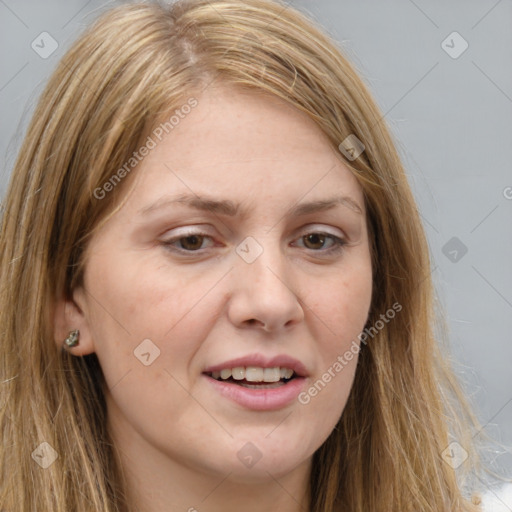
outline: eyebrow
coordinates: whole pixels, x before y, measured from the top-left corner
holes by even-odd
[[[244,217],[248,211],[241,212],[241,205],[225,199],[217,199],[209,197],[202,197],[195,195],[184,194],[177,196],[163,196],[154,203],[139,210],[139,214],[146,215],[156,210],[175,204],[181,204],[198,210],[205,211],[233,217],[241,213]],[[346,196],[338,196],[330,198],[303,203],[298,204],[292,207],[288,213],[291,216],[302,216],[313,213],[329,210],[341,205],[346,207],[361,215],[363,213],[359,204],[350,197]]]

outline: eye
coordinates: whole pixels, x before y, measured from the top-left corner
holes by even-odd
[[[204,233],[196,232],[186,233],[184,235],[171,238],[171,239],[162,241],[163,245],[172,250],[179,252],[198,252],[203,249],[203,242],[207,239],[211,239],[211,237]]]
[[[306,248],[314,251],[327,253],[340,251],[346,243],[343,239],[334,235],[323,232],[312,232],[304,235],[298,239],[303,241]],[[326,250],[325,248],[326,242],[330,241]]]
[[[213,242],[208,246],[214,246],[212,237],[202,232],[188,232],[171,238],[167,240],[163,240],[162,243],[166,248],[176,253],[186,254],[195,253],[199,253],[209,247],[203,244],[209,240]],[[346,243],[341,237],[319,231],[307,233],[297,240],[303,241],[303,247],[317,253],[333,253],[341,251]]]

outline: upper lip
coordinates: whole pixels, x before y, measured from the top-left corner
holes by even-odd
[[[276,368],[274,367],[288,368],[293,370],[298,377],[307,377],[308,373],[305,365],[298,360],[288,355],[279,355],[269,358],[261,354],[254,354],[230,360],[207,367],[202,373],[209,373],[237,367],[247,367],[249,366],[265,368]]]

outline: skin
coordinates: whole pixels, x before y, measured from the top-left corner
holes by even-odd
[[[362,189],[318,127],[302,113],[275,97],[223,87],[210,87],[198,97],[198,106],[144,159],[133,173],[134,187],[125,205],[95,234],[88,246],[84,287],[75,290],[72,301],[59,303],[56,312],[56,342],[60,345],[70,329],[80,329],[80,344],[70,350],[77,356],[96,351],[106,379],[109,426],[129,482],[130,499],[146,512],[181,511],[297,511],[309,504],[308,488],[312,456],[332,432],[342,413],[354,378],[357,355],[305,406],[297,400],[277,411],[252,411],[221,396],[201,373],[206,367],[248,354],[290,355],[303,362],[309,373],[304,389],[309,388],[351,345],[365,326],[371,302],[372,272]],[[196,210],[181,204],[171,204],[144,215],[138,212],[163,196],[185,193],[231,200],[248,212],[234,216]],[[289,209],[297,204],[341,195],[350,197],[361,209],[361,214],[345,205],[302,216],[289,216]],[[244,261],[235,248],[250,235],[264,250],[251,264]],[[147,338],[161,351],[150,365],[143,365],[133,352]],[[249,469],[236,455],[247,442],[255,444],[262,458]],[[314,233],[327,233],[346,241],[340,252],[329,252],[336,239],[315,237]],[[203,239],[182,238],[187,231],[207,234]],[[175,252],[163,243],[173,238]]]

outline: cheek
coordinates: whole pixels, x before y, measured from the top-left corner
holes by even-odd
[[[208,294],[219,280],[219,276],[212,276],[197,272],[189,276],[142,261],[132,261],[127,257],[105,261],[91,262],[89,274],[86,279],[86,286],[92,299],[91,320],[95,348],[107,378],[115,379],[124,370],[143,366],[135,355],[143,342],[151,348],[154,343],[155,353],[160,352],[154,363],[163,368],[180,368],[185,370],[192,355],[199,347],[215,319],[213,302],[215,294]]]
[[[317,323],[323,324],[322,332],[326,335],[320,336],[319,340],[324,340],[325,348],[330,348],[329,352],[337,352],[356,339],[366,323],[371,303],[372,291],[372,275],[369,269],[365,268],[358,272],[348,273],[344,276],[327,280],[323,283],[316,283],[313,294],[310,295],[312,303],[311,310],[318,316]]]
[[[189,368],[195,354],[202,344],[215,320],[215,293],[208,293],[222,277],[201,274],[188,277],[148,263],[138,264],[119,258],[108,262],[92,262],[86,281],[89,297],[100,298],[90,301],[91,326],[96,352],[105,377],[112,409],[129,418],[130,423],[140,427],[141,433],[146,427],[145,419],[149,418],[171,424],[173,411],[179,410],[184,411],[194,406],[187,391],[191,386]]]
[[[303,407],[302,411],[310,428],[316,432],[316,439],[326,439],[332,431],[343,412],[353,384],[358,358],[360,344],[358,337],[365,325],[371,303],[372,287],[371,270],[365,269],[340,278],[327,281],[322,285],[315,286],[315,293],[310,295],[312,302],[311,323],[315,325],[315,336],[318,353],[318,371],[310,381],[304,391],[299,397],[299,402]]]
[[[154,321],[158,316],[162,317],[162,310],[167,310],[168,329],[172,326],[174,312],[178,313],[178,309],[184,297],[177,294],[179,284],[169,279],[162,279],[161,273],[131,260],[128,256],[120,255],[120,258],[98,259],[90,263],[88,279],[86,281],[90,295],[94,297],[98,307],[93,307],[93,313],[99,315],[102,319],[109,317],[116,324],[116,330],[125,330],[131,338],[143,336],[148,337],[152,334],[157,334],[154,327],[163,327],[160,323],[156,325]],[[95,324],[103,330],[103,325],[100,321]],[[107,324],[113,324],[107,318]]]

